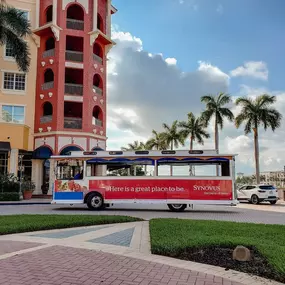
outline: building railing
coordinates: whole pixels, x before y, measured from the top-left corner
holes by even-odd
[[[78,84],[66,83],[65,84],[65,94],[74,95],[81,95],[82,97],[83,93],[83,85]]]
[[[82,129],[82,118],[65,117],[64,118],[64,128],[73,129]]]
[[[52,121],[52,115],[43,115],[45,116],[41,116],[40,119],[40,123],[47,123]]]
[[[103,126],[103,122],[100,120],[93,117],[93,123],[94,125],[102,127]]]
[[[55,55],[55,49],[49,49],[51,50],[47,50],[43,52],[43,58],[52,57]]]
[[[101,64],[103,63],[103,59],[99,56],[95,54],[93,54],[93,60],[96,61]]]
[[[83,62],[83,52],[73,51],[67,50],[65,54],[65,59],[68,61]]]
[[[103,90],[102,89],[98,87],[93,85],[93,89],[97,92],[95,93],[101,95],[103,94]]]
[[[43,84],[42,85],[42,90],[46,90],[50,89],[54,87],[54,81],[50,81],[52,82],[47,82]]]
[[[80,20],[71,19],[67,18],[67,26],[65,26],[69,29],[78,30],[84,30],[84,21]]]

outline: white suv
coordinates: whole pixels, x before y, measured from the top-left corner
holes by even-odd
[[[278,197],[278,191],[274,186],[270,185],[267,185],[261,184],[259,185],[245,185],[239,188],[237,192],[238,200],[243,201],[248,201],[253,204],[257,204],[264,201],[270,202],[272,204],[276,204],[279,198]]]

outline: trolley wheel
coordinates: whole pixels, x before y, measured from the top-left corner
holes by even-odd
[[[90,194],[87,200],[87,205],[90,210],[100,210],[104,209],[104,201],[103,196],[99,193],[95,192],[91,194]]]
[[[177,212],[181,212],[185,210],[187,206],[187,204],[168,204],[169,209],[172,211]]]

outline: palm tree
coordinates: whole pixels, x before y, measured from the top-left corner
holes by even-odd
[[[196,141],[200,144],[204,145],[204,139],[206,139],[210,137],[210,136],[205,129],[205,125],[202,120],[202,119],[198,117],[196,118],[194,114],[192,112],[188,113],[188,121],[183,121],[179,123],[179,127],[181,128],[184,135],[186,137],[190,136],[190,150],[193,150],[193,145],[194,141]]]
[[[152,130],[153,137],[149,139],[146,143],[146,148],[148,149],[165,150],[167,149],[167,145],[163,139],[163,134],[158,132],[154,130]]]
[[[21,71],[26,72],[28,71],[30,64],[30,55],[28,45],[24,38],[27,36],[32,34],[29,21],[25,17],[23,11],[20,11],[3,3],[0,3],[0,45],[9,45],[15,58],[16,63]]]
[[[234,121],[234,116],[230,109],[225,106],[231,102],[231,100],[230,96],[222,92],[215,96],[210,95],[202,96],[200,101],[206,104],[206,108],[207,109],[202,112],[201,117],[205,124],[205,126],[208,126],[211,119],[214,118],[215,130],[215,149],[218,154],[219,152],[219,126],[221,130],[222,128],[223,130],[224,122],[224,118],[226,118],[230,121]],[[217,175],[219,175],[219,169],[217,165]]]
[[[246,135],[253,131],[254,135],[255,159],[256,173],[256,182],[260,184],[260,176],[259,153],[258,128],[262,126],[266,131],[269,127],[274,131],[281,126],[281,122],[282,116],[272,105],[276,102],[276,97],[265,94],[259,96],[255,99],[247,98],[238,98],[235,105],[242,106],[242,110],[235,120],[236,127],[239,128],[243,122],[245,124],[244,131]]]
[[[182,130],[184,136],[186,137],[190,136],[190,150],[193,150],[193,145],[194,141],[196,141],[200,144],[204,145],[204,138],[209,138],[210,136],[205,130],[205,126],[202,120],[198,117],[196,118],[194,114],[192,112],[188,113],[188,121],[183,121],[179,123],[179,126]],[[190,176],[194,175],[194,173],[192,165],[190,165],[189,170]]]
[[[141,150],[142,144],[144,143],[137,141],[132,142],[134,143],[129,143],[127,147],[122,147],[121,149],[125,151],[136,150]]]
[[[134,143],[129,143],[127,147],[122,147],[121,149],[124,151],[131,151],[142,150],[146,150],[148,149],[148,145],[142,142],[136,141],[132,142]],[[136,165],[133,168],[134,174],[135,172],[137,173],[140,169],[141,168],[137,168]],[[147,172],[147,165],[144,165],[144,173],[146,176]],[[130,169],[131,172],[132,168],[132,166]]]
[[[161,136],[163,140],[170,149],[172,150],[175,148],[173,147],[178,148],[180,144],[184,146],[185,140],[185,136],[183,132],[183,131],[180,130],[178,124],[179,126],[178,120],[175,120],[170,127],[168,124],[163,123],[163,127],[165,130],[161,135]],[[170,169],[170,174],[172,177],[173,172],[173,168],[171,164]]]

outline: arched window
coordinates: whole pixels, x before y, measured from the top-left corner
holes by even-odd
[[[103,56],[103,52],[102,48],[99,44],[95,42],[93,46],[93,54],[94,54],[101,58],[102,60]]]
[[[51,82],[55,81],[54,80],[54,74],[52,70],[51,69],[47,69],[44,74],[44,83]]]
[[[51,37],[48,39],[47,40],[45,44],[45,51],[51,50],[55,48],[55,41],[53,37]]]
[[[47,7],[45,17],[46,15],[46,23],[52,22],[53,18],[53,6],[51,5]]]
[[[74,4],[74,5],[69,6],[67,10],[67,28],[69,29],[80,30],[84,30],[84,10],[78,5]]]
[[[97,87],[101,89],[103,88],[103,82],[101,76],[99,74],[95,74],[93,78],[93,86]]]
[[[103,125],[103,113],[100,107],[99,106],[95,106],[93,109],[92,120],[92,124],[98,126],[102,127]]]
[[[43,105],[43,116],[52,116],[53,112],[53,107],[51,103],[49,102],[45,102]]]
[[[97,14],[97,29],[103,32],[103,21],[101,16],[99,15],[101,14]]]

